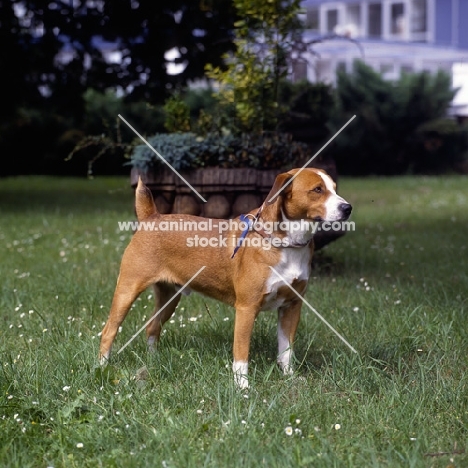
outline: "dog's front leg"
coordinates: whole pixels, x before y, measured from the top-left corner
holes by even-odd
[[[293,354],[293,349],[292,349],[297,328],[299,322],[302,302],[297,300],[292,303],[278,309],[278,353],[277,362],[285,375],[291,375],[293,372],[292,360]]]
[[[241,389],[245,389],[249,387],[248,380],[248,359],[251,339],[254,323],[259,311],[257,308],[250,306],[236,306],[235,326],[234,331],[233,358],[233,368],[235,384]]]

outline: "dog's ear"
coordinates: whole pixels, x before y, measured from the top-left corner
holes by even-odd
[[[276,202],[279,196],[284,194],[289,191],[291,187],[288,183],[293,176],[292,174],[286,173],[282,173],[277,176],[273,185],[270,191],[265,200],[265,205],[270,205]],[[284,188],[287,183],[289,185],[285,188]]]
[[[285,186],[294,175],[287,173],[282,173],[277,176],[271,189],[264,202],[262,214],[262,218],[267,221],[277,221],[281,219],[281,208],[282,204],[280,203],[285,195],[289,193],[291,189],[291,185]]]

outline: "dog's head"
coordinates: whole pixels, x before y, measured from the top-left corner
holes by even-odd
[[[290,220],[305,220],[323,222],[343,221],[348,219],[352,210],[352,206],[336,193],[336,185],[332,178],[323,170],[311,168],[295,169],[278,175],[272,188],[266,199],[264,212],[268,213],[272,219],[280,219],[282,213]]]

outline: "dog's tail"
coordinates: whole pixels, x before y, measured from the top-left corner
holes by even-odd
[[[135,194],[135,208],[138,221],[141,221],[151,216],[160,214],[157,209],[151,192],[149,188],[145,185],[140,176],[139,178]]]

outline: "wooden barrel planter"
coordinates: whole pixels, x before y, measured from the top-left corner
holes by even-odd
[[[255,208],[259,207],[268,194],[280,170],[260,170],[252,168],[210,168],[198,169],[180,174],[208,201],[204,203],[175,173],[168,168],[159,167],[152,172],[142,172],[134,167],[131,172],[131,184],[134,189],[140,176],[145,184],[149,187],[153,194],[157,208],[163,214],[176,213],[223,219],[234,218]],[[316,250],[344,234],[339,232],[322,232],[315,235]],[[325,169],[330,175],[336,179],[336,170],[328,165],[318,164],[314,166]]]

